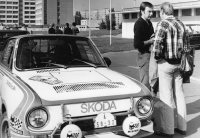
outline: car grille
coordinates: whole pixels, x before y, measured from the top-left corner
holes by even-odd
[[[84,90],[88,90],[103,89],[110,89],[119,88],[123,88],[126,86],[121,82],[102,82],[100,83],[92,83],[76,84],[65,85],[55,86],[53,87],[57,93],[67,92],[71,92]]]

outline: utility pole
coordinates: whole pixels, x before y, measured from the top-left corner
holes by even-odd
[[[111,37],[112,33],[112,13],[111,8],[112,0],[110,0],[110,47],[112,44],[112,35]]]

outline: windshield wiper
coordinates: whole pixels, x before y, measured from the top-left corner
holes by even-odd
[[[86,64],[95,68],[96,68],[98,67],[94,64],[84,61],[74,58],[73,60],[75,60]]]
[[[42,62],[40,63],[52,64],[50,65],[55,65],[59,67],[65,68],[65,70],[68,66],[60,64],[53,63],[49,62]]]

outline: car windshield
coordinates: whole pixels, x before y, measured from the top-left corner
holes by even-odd
[[[63,68],[74,67],[93,67],[106,66],[99,53],[94,46],[90,41],[88,38],[76,37],[60,36],[56,36],[52,37],[52,36],[45,37],[39,36],[41,37],[28,37],[20,39],[18,49],[16,60],[16,67],[19,69],[25,69],[46,68],[52,68],[59,67]]]
[[[195,34],[199,34],[200,32],[200,25],[198,24],[191,24],[187,25],[186,23],[186,29],[187,29],[189,33]]]

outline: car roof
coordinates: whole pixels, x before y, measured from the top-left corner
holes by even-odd
[[[4,32],[2,33],[6,32],[4,33],[12,32],[10,33],[15,32],[27,32],[28,34],[28,31],[22,30],[0,30],[0,33]]]
[[[86,38],[88,37],[78,36],[73,35],[61,34],[27,34],[25,35],[21,35],[10,37],[13,38],[18,38],[19,39],[29,37],[41,37],[39,36],[44,37],[53,37],[60,36],[58,37],[62,36],[65,37],[78,38]]]

